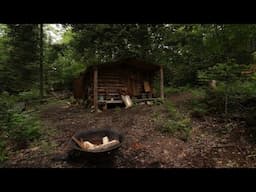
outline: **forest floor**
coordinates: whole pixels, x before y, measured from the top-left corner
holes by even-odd
[[[159,115],[166,119],[167,111],[165,105],[139,105],[128,109],[120,108],[115,108],[99,113],[92,113],[80,106],[71,104],[64,100],[59,102],[54,102],[43,105],[39,113],[43,126],[42,126],[44,134],[40,141],[34,142],[29,148],[9,153],[9,160],[5,163],[5,167],[34,167],[65,168],[98,167],[133,168],[144,168],[148,167],[155,168],[220,168],[243,167],[256,167],[256,145],[250,142],[250,136],[242,122],[229,121],[229,127],[225,126],[225,122],[221,118],[206,116],[202,118],[191,118],[192,128],[188,140],[184,141],[167,133],[162,133],[159,129],[159,123],[154,118]],[[74,133],[80,130],[85,130],[93,128],[107,128],[116,130],[123,134],[125,138],[123,143],[114,157],[111,164],[95,165],[86,163],[86,160],[70,162],[57,158],[68,151],[70,139]],[[173,102],[179,111],[186,113],[186,109],[182,108],[184,101],[190,99],[191,95],[187,93],[181,94],[174,94],[167,98]]]

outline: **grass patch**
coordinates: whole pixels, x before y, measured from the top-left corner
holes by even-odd
[[[8,126],[7,134],[10,139],[15,145],[18,148],[23,148],[27,146],[31,142],[37,139],[41,136],[40,129],[40,122],[37,116],[34,116],[30,114],[20,113],[13,113],[11,116],[11,120]]]
[[[198,90],[195,88],[193,88],[189,86],[185,86],[181,87],[165,87],[164,90],[165,95],[175,94],[177,93],[190,92],[194,90]]]
[[[190,112],[190,115],[193,117],[197,118],[201,118],[208,114],[209,110],[208,112],[208,107],[206,103],[205,104],[204,99],[196,98],[194,98],[190,100],[186,103],[186,106]]]
[[[122,109],[120,108],[122,107],[117,106],[114,108],[115,112],[119,113],[119,111],[120,113]]]
[[[187,141],[189,137],[191,129],[191,125],[190,120],[189,118],[185,118],[178,120],[168,119],[163,125],[161,129],[162,132],[165,133],[171,134],[175,136],[184,141]]]
[[[202,88],[192,88],[188,91],[192,93],[193,97],[198,98],[205,98],[206,96],[206,90]]]
[[[200,88],[186,86],[184,87],[177,87],[179,88],[171,87],[165,87],[165,94],[167,97],[173,94],[183,94],[181,93],[191,94],[191,99],[200,99],[200,100],[206,97],[207,93],[206,95],[206,90],[202,88],[198,87]]]
[[[159,126],[161,132],[170,134],[181,139],[185,141],[187,141],[189,137],[191,129],[192,128],[190,118],[185,116],[185,115],[180,114],[175,107],[172,102],[168,101],[167,100],[164,104],[166,108],[168,113],[167,120],[162,120],[158,114],[155,114],[155,120],[159,122],[164,122]]]
[[[48,154],[52,152],[53,150],[54,152],[54,150],[57,146],[57,144],[55,142],[43,140],[39,143],[41,150],[42,148],[42,152],[45,154]]]
[[[6,160],[7,160],[7,154],[5,148],[6,148],[6,144],[1,138],[0,143],[0,164]]]
[[[40,128],[40,122],[38,116],[31,112],[24,111],[22,105],[20,108],[19,104],[29,98],[34,98],[34,93],[23,93],[18,96],[14,95],[10,95],[9,93],[5,92],[0,95],[0,152],[0,161],[3,161],[7,159],[7,148],[17,150],[22,149],[28,147],[29,144],[35,140],[39,139],[41,135]]]

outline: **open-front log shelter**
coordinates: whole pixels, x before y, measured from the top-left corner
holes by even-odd
[[[162,65],[153,64],[140,59],[129,58],[127,59],[122,59],[112,62],[104,63],[88,67],[74,82],[74,97],[77,99],[85,99],[98,110],[99,105],[104,104],[106,105],[112,103],[123,103],[121,98],[121,94],[124,93],[131,97],[132,101],[149,100],[153,100],[158,98],[164,99],[164,90],[163,92],[164,84],[163,69]],[[155,77],[160,77],[160,94],[158,95],[155,93],[154,82]]]

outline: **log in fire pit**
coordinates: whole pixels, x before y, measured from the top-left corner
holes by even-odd
[[[85,130],[77,132],[72,138],[71,141],[71,148],[73,152],[72,154],[75,152],[83,156],[86,156],[87,160],[97,159],[101,158],[102,159],[106,159],[106,157],[110,158],[113,157],[118,148],[121,147],[123,140],[123,135],[113,130],[109,129],[93,129],[91,130]]]

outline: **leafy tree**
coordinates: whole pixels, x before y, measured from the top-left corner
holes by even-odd
[[[8,78],[11,74],[10,75],[10,70],[8,66],[9,65],[6,65],[9,55],[8,54],[8,45],[7,47],[8,38],[7,34],[8,30],[7,25],[1,24],[0,27],[0,83],[1,81],[0,88],[0,92],[6,89],[7,89],[8,85],[8,81],[7,83]]]
[[[224,107],[225,114],[227,117],[228,111],[228,105],[229,97],[233,95],[237,90],[233,86],[238,80],[240,83],[243,77],[242,74],[242,69],[243,71],[244,67],[238,64],[237,64],[233,62],[235,61],[231,60],[226,63],[220,63],[203,71],[199,71],[198,76],[201,81],[205,81],[208,82],[211,80],[217,80],[217,90],[214,90],[213,93],[221,94],[220,95],[221,98],[218,98],[215,101],[215,105],[217,101],[218,103],[223,100],[222,98],[224,98]]]
[[[38,25],[32,24],[8,24],[9,29],[7,34],[8,38],[7,46],[8,48],[8,58],[5,65],[7,70],[8,75],[5,77],[7,81],[5,81],[7,85],[5,89],[11,92],[16,92],[28,89],[30,88],[38,82],[38,76],[39,46],[39,29]]]
[[[126,57],[133,56],[147,58],[151,55],[152,43],[152,27],[154,26],[149,25],[127,24],[97,24],[99,25],[91,24],[85,25],[73,25],[74,37],[73,45],[77,52],[89,63],[102,62],[115,59],[121,57]]]

